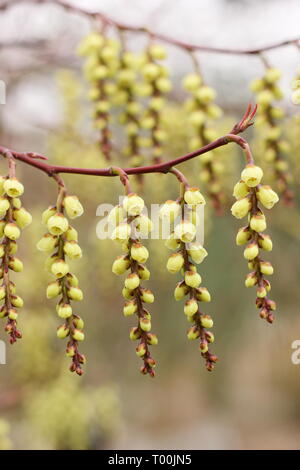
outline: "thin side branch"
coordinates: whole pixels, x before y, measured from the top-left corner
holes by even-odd
[[[186,42],[158,33],[151,31],[145,27],[135,26],[123,23],[113,19],[107,15],[97,11],[92,11],[72,5],[63,0],[10,0],[0,4],[0,10],[4,11],[13,6],[26,3],[47,4],[52,4],[60,6],[67,11],[88,17],[94,20],[98,20],[105,24],[118,28],[120,30],[128,31],[137,33],[150,34],[151,37],[188,51],[199,51],[213,53],[240,55],[258,55],[263,52],[268,51],[289,45],[294,45],[299,46],[300,42],[300,38],[296,38],[278,42],[257,48],[249,49],[236,49],[216,47],[206,46]]]

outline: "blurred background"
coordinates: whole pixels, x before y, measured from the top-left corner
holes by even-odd
[[[14,277],[25,304],[20,322],[24,338],[12,347],[7,344],[7,365],[0,365],[0,449],[299,449],[300,429],[300,366],[291,364],[292,342],[300,337],[299,294],[300,267],[299,263],[300,219],[299,203],[300,163],[299,108],[290,102],[290,86],[300,62],[300,52],[292,44],[265,54],[269,62],[283,71],[281,83],[285,96],[281,103],[286,112],[285,133],[291,144],[296,201],[294,207],[285,208],[282,204],[267,214],[274,247],[269,257],[275,267],[272,283],[272,294],[278,305],[276,320],[272,327],[259,319],[255,305],[255,292],[243,288],[247,267],[240,248],[235,246],[235,234],[240,225],[230,214],[232,187],[238,179],[242,164],[240,151],[232,145],[219,149],[218,154],[226,169],[223,179],[226,194],[225,215],[217,218],[207,204],[205,246],[210,254],[199,270],[213,298],[205,310],[214,316],[216,341],[212,349],[221,359],[213,373],[206,372],[196,345],[186,339],[187,322],[182,312],[183,304],[174,302],[173,291],[177,278],[168,274],[165,268],[168,253],[161,241],[149,241],[151,279],[148,284],[157,297],[153,307],[153,331],[158,334],[159,344],[152,352],[159,363],[155,380],[139,375],[139,362],[127,334],[133,320],[122,317],[122,280],[111,273],[111,264],[120,251],[111,241],[99,241],[96,236],[96,207],[102,203],[117,203],[120,187],[116,179],[66,175],[65,180],[70,191],[79,197],[85,208],[85,215],[74,224],[79,231],[84,257],[73,264],[85,294],[79,313],[85,320],[86,339],[81,350],[89,357],[84,376],[80,378],[68,372],[68,361],[63,359],[65,345],[56,338],[55,331],[59,321],[55,313],[55,302],[45,300],[45,285],[52,279],[44,269],[44,256],[34,247],[44,231],[39,219],[42,211],[56,200],[56,186],[44,174],[18,163],[18,175],[25,185],[24,205],[33,214],[34,222],[23,234],[19,252],[25,266],[24,272]],[[57,5],[34,5],[30,2],[11,2],[8,9],[0,11],[0,79],[6,83],[6,104],[0,105],[0,144],[16,150],[46,153],[52,163],[76,166],[102,167],[106,165],[98,150],[90,116],[91,107],[86,96],[88,87],[81,70],[83,61],[76,53],[77,44],[93,28],[88,18],[66,11]],[[120,21],[150,28],[157,32],[197,44],[228,48],[251,48],[299,37],[300,6],[298,0],[176,0],[131,0],[69,1],[70,4],[101,11]],[[217,102],[225,112],[216,126],[219,136],[227,132],[243,113],[246,105],[253,98],[248,83],[263,74],[263,65],[259,57],[198,53],[204,80],[217,90]],[[190,58],[178,48],[167,46],[169,66],[174,87],[164,114],[164,125],[168,135],[163,158],[175,157],[188,152],[189,136],[183,102],[185,95],[180,85],[183,77],[192,71]],[[169,175],[148,175],[144,182],[143,195],[147,203],[162,203],[177,196],[177,185]],[[199,162],[195,159],[182,167],[192,185],[199,185]],[[131,33],[129,43],[137,52],[145,46],[144,36]],[[254,130],[250,128],[245,135],[258,149],[256,157],[261,160]],[[3,329],[0,338],[7,341]],[[2,174],[6,168],[1,161]]]

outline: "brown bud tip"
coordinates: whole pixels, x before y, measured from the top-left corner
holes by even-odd
[[[76,370],[76,374],[80,376],[84,375],[83,374],[83,369],[82,371],[81,367],[77,367]]]
[[[274,314],[270,313],[271,314],[268,314],[267,318],[267,322],[271,324],[274,322],[275,318]]]

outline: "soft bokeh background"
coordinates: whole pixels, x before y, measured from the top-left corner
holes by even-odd
[[[65,178],[70,191],[78,195],[86,209],[84,216],[76,222],[85,256],[74,264],[74,271],[79,274],[85,294],[79,313],[86,319],[86,340],[82,347],[88,358],[85,376],[80,378],[69,373],[64,358],[64,344],[56,339],[55,330],[58,323],[53,302],[45,300],[45,287],[50,277],[44,270],[44,256],[34,248],[43,231],[40,221],[40,212],[56,199],[56,186],[44,175],[20,164],[17,169],[26,187],[24,204],[34,215],[34,224],[24,232],[20,251],[25,263],[25,272],[16,276],[18,288],[26,303],[20,322],[25,338],[7,350],[7,366],[0,365],[0,448],[29,449],[162,449],[283,449],[299,448],[300,430],[300,368],[291,363],[291,342],[300,338],[299,299],[299,252],[300,230],[299,196],[295,208],[276,207],[269,216],[269,225],[275,247],[270,257],[276,269],[272,284],[273,296],[278,303],[277,321],[272,327],[259,319],[254,304],[254,292],[243,288],[244,278],[247,271],[241,249],[235,246],[234,239],[239,223],[230,216],[230,196],[224,217],[215,217],[210,208],[206,210],[206,247],[210,255],[201,267],[204,283],[214,296],[206,311],[214,315],[216,340],[214,348],[221,360],[211,375],[205,371],[196,345],[187,341],[185,333],[187,325],[180,305],[172,299],[176,279],[165,271],[165,264],[168,253],[160,241],[149,241],[151,278],[149,286],[157,294],[153,309],[153,328],[161,341],[153,353],[159,364],[155,381],[140,375],[133,345],[127,337],[131,321],[122,316],[121,280],[111,274],[111,264],[119,249],[109,241],[99,241],[96,236],[96,208],[101,202],[116,203],[120,189],[118,181],[91,177],[69,176]],[[89,20],[67,12],[57,6],[21,4],[0,15],[0,78],[7,83],[7,103],[0,108],[0,143],[14,149],[46,152],[54,163],[96,167],[104,165],[93,144],[95,137],[88,118],[90,110],[85,97],[87,86],[80,73],[81,61],[75,54],[76,45],[90,29]],[[177,0],[133,1],[123,0],[85,1],[71,3],[100,10],[121,21],[149,27],[156,31],[199,44],[225,47],[250,48],[299,36],[300,6],[298,0]],[[264,73],[258,57],[198,54],[206,82],[215,87],[226,117],[218,124],[220,136],[239,118],[251,96],[248,86],[250,80]],[[170,135],[166,158],[187,152],[188,142],[181,102],[185,97],[179,86],[182,77],[191,70],[191,63],[183,52],[170,46],[168,63],[175,86],[172,96],[173,104],[165,110],[166,126]],[[287,111],[286,133],[292,141],[296,193],[299,193],[299,175],[300,137],[295,116],[298,110],[289,100],[289,85],[298,67],[300,56],[295,46],[290,46],[267,53],[268,60],[283,71],[282,85],[287,97],[282,103]],[[176,197],[176,185],[169,175],[150,176],[145,179],[144,196],[148,203],[161,203],[166,199]],[[229,197],[242,165],[239,151],[231,145],[218,151],[229,170],[224,179]],[[193,185],[199,184],[197,160],[183,166]],[[142,49],[144,42],[142,36],[130,35],[132,48]],[[250,140],[254,131],[247,131]]]

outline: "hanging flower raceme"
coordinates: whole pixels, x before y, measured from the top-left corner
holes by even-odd
[[[120,123],[125,126],[125,132],[127,137],[127,141],[123,151],[124,155],[129,159],[129,165],[133,167],[141,166],[143,163],[143,157],[141,149],[142,140],[140,138],[141,127],[140,122],[142,106],[136,93],[137,76],[140,63],[140,58],[136,55],[126,49],[125,44],[123,44],[120,55],[120,67],[117,74],[117,91],[114,98],[114,103],[117,107],[122,109],[119,119]]]
[[[182,272],[183,278],[177,285],[174,292],[174,296],[176,301],[186,299],[184,308],[184,312],[192,326],[188,329],[187,336],[190,340],[199,340],[199,347],[201,354],[205,360],[207,370],[212,371],[217,360],[217,356],[211,353],[209,349],[209,344],[214,342],[214,335],[210,330],[213,325],[213,321],[210,315],[204,314],[199,304],[201,302],[209,302],[211,299],[209,291],[204,287],[200,287],[202,280],[201,276],[197,271],[196,264],[201,264],[207,255],[207,252],[203,246],[195,241],[198,222],[197,207],[206,203],[198,188],[190,188],[185,184],[184,193],[182,197],[175,201],[167,201],[160,210],[160,216],[162,220],[171,223],[175,221],[175,227],[169,238],[166,242],[166,246],[175,252],[169,256],[167,263],[167,269],[170,273],[174,274],[178,272]]]
[[[293,199],[293,194],[289,188],[289,184],[292,178],[289,169],[287,160],[285,156],[290,150],[290,146],[288,142],[282,138],[282,130],[280,126],[280,122],[284,116],[284,112],[282,108],[274,105],[276,101],[282,99],[283,94],[277,83],[281,76],[280,70],[273,68],[268,68],[263,78],[252,81],[251,86],[251,90],[256,93],[256,100],[258,104],[258,116],[255,125],[262,128],[261,142],[264,160],[270,164],[280,193],[285,203],[290,204]]]
[[[11,271],[18,272],[23,271],[23,264],[21,260],[15,256],[18,247],[17,242],[21,234],[21,231],[31,223],[32,219],[30,214],[22,205],[20,198],[24,191],[24,186],[15,176],[15,165],[13,160],[10,160],[10,166],[9,177],[4,177],[0,176],[0,235],[1,239],[0,250],[0,257],[1,261],[0,274],[1,281],[0,288],[0,300],[3,304],[0,310],[0,318],[6,318],[7,322],[4,330],[9,334],[11,344],[15,343],[17,339],[22,337],[21,333],[18,329],[17,325],[18,315],[18,309],[23,307],[23,299],[17,293],[16,286],[11,279]]]
[[[47,299],[58,298],[56,309],[57,314],[64,322],[57,328],[57,337],[63,339],[68,338],[66,351],[66,355],[72,359],[70,370],[80,375],[83,373],[82,366],[85,362],[85,356],[79,353],[78,346],[80,342],[84,340],[84,335],[83,331],[84,323],[83,319],[73,311],[72,301],[81,301],[83,298],[83,292],[79,287],[79,283],[77,277],[71,273],[68,260],[79,259],[82,255],[82,251],[78,243],[78,235],[76,229],[71,226],[68,219],[72,219],[81,216],[83,212],[83,208],[77,197],[72,195],[66,195],[64,186],[60,186],[59,194],[56,206],[51,206],[43,212],[42,221],[47,227],[48,231],[36,245],[39,250],[50,254],[46,261],[46,267],[55,279],[47,285],[46,293]]]
[[[221,108],[214,103],[216,93],[214,89],[204,84],[200,73],[197,71],[186,76],[183,80],[183,88],[193,96],[186,101],[185,106],[189,114],[189,121],[193,129],[193,134],[190,143],[191,150],[195,150],[207,144],[216,139],[217,134],[212,125],[213,120],[220,118],[222,114]],[[201,156],[200,162],[201,164],[200,178],[202,182],[206,183],[209,196],[217,213],[222,212],[222,206],[223,195],[221,190],[220,175],[224,172],[223,164],[217,159],[217,155],[215,151],[210,151]]]
[[[150,44],[142,58],[142,63],[140,72],[143,78],[143,83],[137,85],[136,89],[140,96],[148,98],[145,111],[140,122],[142,128],[150,132],[150,139],[142,140],[145,146],[149,145],[154,163],[160,163],[163,151],[163,145],[166,140],[167,136],[166,132],[162,129],[162,110],[165,105],[164,95],[171,91],[172,84],[169,78],[169,70],[158,62],[166,58],[166,51],[163,46],[156,44]]]
[[[300,66],[297,71],[297,72],[296,76],[292,82],[291,86],[293,91],[292,92],[291,96],[291,100],[293,104],[298,105],[300,104]]]
[[[144,200],[135,193],[129,192],[125,197],[121,205],[114,207],[109,215],[109,222],[115,227],[112,233],[111,238],[121,244],[124,254],[118,257],[114,262],[112,268],[113,273],[119,275],[127,273],[126,276],[122,293],[125,300],[123,311],[124,317],[136,315],[137,319],[137,326],[133,327],[130,332],[130,339],[139,343],[136,349],[136,353],[143,361],[143,365],[141,368],[141,374],[148,374],[153,377],[155,373],[154,369],[157,362],[151,356],[149,348],[150,345],[156,345],[158,341],[156,336],[151,331],[151,315],[144,304],[151,304],[154,300],[154,296],[151,290],[142,286],[142,281],[147,281],[150,277],[150,273],[145,264],[149,256],[148,250],[140,241],[139,236],[143,235],[144,237],[152,230],[152,221],[143,213],[144,205]]]
[[[86,77],[91,84],[91,88],[89,94],[89,98],[93,101],[94,105],[93,115],[95,128],[100,130],[100,145],[101,151],[107,160],[111,160],[111,151],[110,112],[112,101],[117,89],[114,79],[116,73],[119,67],[119,43],[112,39],[108,38],[97,32],[93,32],[84,38],[79,47],[78,52],[81,55],[86,57],[86,62],[84,68]]]
[[[265,319],[271,324],[274,320],[274,316],[273,312],[276,308],[276,303],[268,298],[268,293],[271,288],[270,282],[264,277],[273,274],[273,267],[270,262],[263,260],[261,253],[263,251],[271,251],[273,245],[270,236],[264,233],[267,227],[266,220],[262,207],[270,210],[279,199],[277,194],[268,186],[260,184],[264,173],[261,168],[252,163],[247,165],[241,174],[241,180],[235,185],[233,195],[237,200],[232,206],[231,211],[234,216],[239,219],[248,216],[248,224],[239,229],[236,238],[237,245],[246,245],[244,252],[244,256],[248,262],[248,266],[251,272],[247,276],[245,282],[246,287],[256,287],[256,305],[260,312],[261,318]]]

